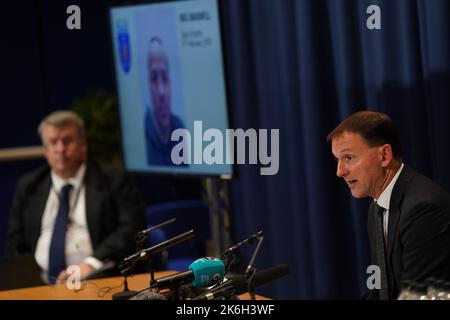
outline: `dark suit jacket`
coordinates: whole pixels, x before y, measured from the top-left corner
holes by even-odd
[[[450,195],[430,180],[405,165],[393,189],[390,201],[387,242],[387,271],[389,286],[389,293],[390,299],[397,299],[403,280],[413,280],[421,282],[430,276],[450,281]],[[379,265],[376,260],[375,245],[375,232],[374,209],[372,203],[369,208],[368,229],[371,251],[372,264]],[[378,299],[378,290],[370,290],[367,299]]]
[[[144,207],[130,179],[119,169],[92,161],[88,161],[84,180],[85,186],[87,224],[94,252],[93,256],[102,261],[108,260],[119,261],[135,250],[135,233],[145,226],[145,220]],[[6,254],[11,256],[18,255],[34,255],[41,228],[41,220],[51,186],[50,167],[46,165],[24,176],[19,180],[12,206],[6,244]]]

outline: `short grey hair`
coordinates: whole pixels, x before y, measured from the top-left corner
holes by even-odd
[[[169,64],[169,62],[167,52],[165,48],[164,44],[161,38],[157,36],[152,36],[154,37],[151,37],[148,43],[147,53],[147,57],[152,53],[154,49],[153,46],[156,44],[160,46],[163,53],[165,57],[165,61],[167,69],[168,71],[170,67]]]
[[[84,122],[82,118],[73,111],[55,111],[43,119],[40,123],[38,127],[38,133],[42,140],[42,136],[43,130],[46,125],[52,125],[57,127],[61,127],[69,125],[74,125],[77,129],[79,138],[86,138]]]

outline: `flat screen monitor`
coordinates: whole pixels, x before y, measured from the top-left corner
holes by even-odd
[[[125,168],[132,172],[231,177],[233,173],[230,149],[226,130],[229,126],[229,118],[227,110],[227,101],[219,7],[218,0],[193,0],[189,1],[164,1],[118,5],[109,8],[110,24],[113,45],[115,70],[121,126]]]

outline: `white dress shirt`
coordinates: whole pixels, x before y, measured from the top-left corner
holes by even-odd
[[[384,209],[385,209],[383,215],[383,229],[384,233],[385,241],[387,240],[388,225],[389,213],[389,209],[390,201],[393,189],[394,186],[404,166],[403,162],[401,166],[389,184],[386,188],[381,194],[378,199],[374,199],[374,200],[378,205]]]
[[[74,176],[68,180],[64,180],[58,176],[52,171],[51,174],[52,185],[47,200],[41,223],[41,232],[37,244],[35,254],[35,258],[39,266],[46,272],[49,264],[49,254],[54,225],[59,207],[59,195],[63,186],[70,183],[73,187],[70,193],[69,200],[69,222],[66,235],[65,250],[66,265],[77,265],[81,263],[87,263],[96,269],[102,268],[103,263],[92,256],[93,252],[92,245],[88,229],[86,217],[85,196],[85,186],[83,182],[86,169],[86,164],[82,164]]]

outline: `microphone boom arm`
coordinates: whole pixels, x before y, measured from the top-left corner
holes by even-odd
[[[258,238],[258,242],[251,258],[246,270],[245,275],[248,280],[248,291],[252,300],[255,300],[255,292],[254,277],[256,270],[253,264],[254,264],[257,255],[261,246],[264,237],[262,236]]]
[[[165,250],[180,243],[192,238],[196,235],[193,229],[192,229],[182,234],[178,235],[152,247],[140,250],[140,251],[127,257],[120,263],[119,268],[123,274],[134,266],[138,260],[144,260],[148,255],[152,255]]]

